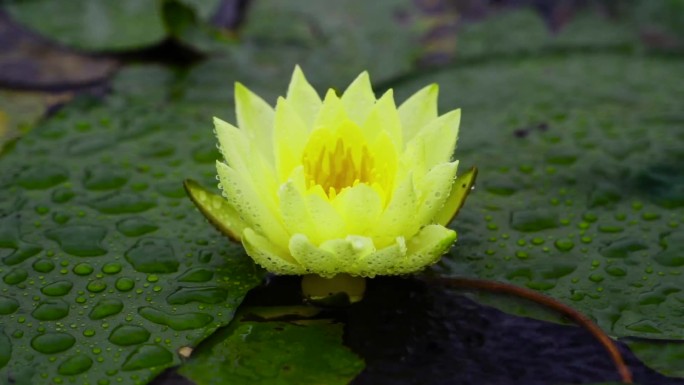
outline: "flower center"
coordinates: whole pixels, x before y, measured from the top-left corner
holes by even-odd
[[[314,131],[304,150],[302,160],[308,187],[320,185],[331,200],[344,189],[362,183],[370,185],[374,184],[378,178],[375,159],[362,135],[355,135],[358,131],[358,127],[349,127],[355,123],[345,122],[338,129],[334,130],[323,128]]]

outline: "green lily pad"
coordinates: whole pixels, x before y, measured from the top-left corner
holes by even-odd
[[[632,339],[626,339],[625,341],[633,353],[650,367],[668,376],[684,378],[684,342],[679,341]]]
[[[363,361],[342,345],[343,325],[326,320],[304,320],[287,322],[260,318],[256,321],[238,316],[228,327],[218,332],[203,344],[191,358],[178,371],[198,385],[234,384],[238,385],[295,384],[299,385],[316,384],[343,385],[349,383],[364,367]],[[295,314],[302,313],[295,308]]]
[[[539,290],[562,301],[595,319],[604,330],[616,337],[684,340],[681,312],[684,295],[681,285],[684,262],[681,258],[684,242],[679,231],[684,221],[684,174],[679,166],[684,159],[684,118],[677,100],[684,90],[683,84],[668,80],[684,74],[680,63],[665,59],[613,54],[577,54],[569,57],[523,58],[495,63],[464,66],[432,76],[425,76],[402,86],[397,94],[407,94],[428,82],[440,83],[443,94],[439,101],[444,109],[460,107],[464,110],[457,158],[465,165],[476,164],[480,172],[476,189],[453,224],[459,233],[459,241],[437,270],[446,275],[474,277],[504,281]],[[495,306],[519,314],[509,301],[496,301]],[[524,315],[537,316],[532,307]]]
[[[238,246],[221,235],[199,214],[182,189],[185,176],[197,177],[205,186],[215,185],[214,170],[207,162],[215,152],[214,137],[187,128],[208,125],[206,116],[191,115],[169,102],[167,85],[173,84],[174,74],[163,69],[149,67],[124,70],[114,84],[115,93],[104,100],[78,99],[17,142],[0,160],[0,287],[0,381],[20,385],[67,382],[77,384],[111,383],[144,384],[165,368],[179,363],[178,349],[194,346],[221,326],[230,322],[245,293],[260,282],[262,274]]]

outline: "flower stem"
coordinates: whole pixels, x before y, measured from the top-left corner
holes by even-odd
[[[310,274],[302,276],[302,293],[305,299],[312,303],[327,306],[343,306],[359,302],[364,296],[366,285],[366,281],[364,277],[352,276],[344,273],[335,275],[331,278],[325,278],[315,274]]]
[[[557,300],[533,290],[520,287],[507,283],[487,280],[460,278],[436,278],[433,282],[456,288],[474,289],[496,293],[503,293],[512,295],[526,299],[554,310],[566,316],[591,333],[603,346],[607,350],[617,369],[623,383],[629,384],[633,383],[632,373],[628,366],[626,365],[622,356],[614,341],[595,323],[585,315],[567,305]]]

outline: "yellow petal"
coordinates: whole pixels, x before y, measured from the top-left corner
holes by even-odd
[[[289,85],[287,93],[287,98],[296,112],[305,124],[309,130],[313,128],[313,124],[322,104],[321,100],[317,92],[309,83],[305,77],[300,67],[296,66]]]
[[[323,128],[327,128],[331,129],[338,126],[342,122],[348,120],[347,114],[340,98],[336,94],[334,90],[329,89],[325,96],[323,103],[316,117],[314,125],[314,129]]]
[[[351,263],[375,251],[372,241],[368,238],[364,237],[348,237],[344,239],[338,239],[328,240],[319,247],[310,242],[306,235],[300,234],[294,234],[290,241],[289,249],[294,259],[306,269],[308,273],[312,273],[320,275],[324,277],[331,277],[342,272],[347,271]]]
[[[406,274],[416,272],[424,268],[429,265],[436,263],[444,253],[446,253],[456,240],[457,236],[456,232],[440,225],[429,225],[424,228],[407,242],[407,252],[406,256],[399,266],[398,271],[399,274]]]
[[[274,126],[274,134],[276,165],[279,180],[284,181],[289,177],[294,168],[301,164],[303,151],[309,136],[309,131],[305,124],[293,108],[291,101],[279,97],[276,107]]]
[[[396,237],[394,243],[357,260],[348,270],[350,274],[373,278],[377,275],[392,275],[401,274],[398,272],[400,262],[404,259],[407,251],[406,245],[403,237]]]
[[[383,208],[383,202],[378,193],[371,187],[366,184],[362,183],[357,185],[343,190],[332,202],[334,207],[340,215],[346,224],[346,233],[354,235],[363,235],[369,233],[374,228]]]
[[[389,135],[397,149],[403,149],[402,131],[401,124],[394,100],[393,95],[393,91],[390,89],[377,101],[369,113],[367,118],[362,127],[364,133],[368,141],[372,143],[380,132],[384,131]]]
[[[376,100],[371,85],[368,73],[364,71],[353,81],[345,91],[341,99],[344,106],[350,119],[355,122],[359,126],[363,124],[374,105]]]
[[[282,185],[279,190],[280,210],[286,230],[291,234],[301,233],[310,235],[317,234],[316,225],[312,220],[309,214],[309,211],[304,198],[293,181],[289,181]]]
[[[385,209],[372,232],[376,245],[380,248],[395,242],[396,237],[401,236],[412,236],[419,229],[420,224],[415,221],[414,214],[418,207],[418,198],[414,187],[413,176],[409,174],[401,183],[393,193],[391,200]]]
[[[346,226],[345,222],[337,211],[330,202],[320,186],[317,185],[307,191],[305,198],[306,205],[312,220],[316,224],[318,232],[318,239],[311,239],[318,244],[325,240],[330,239],[343,238],[346,234],[345,230]]]
[[[440,164],[431,169],[426,176],[419,188],[421,193],[418,211],[413,219],[421,226],[432,223],[434,219],[442,209],[451,192],[451,188],[454,182],[458,165],[458,161]]]
[[[240,83],[235,83],[235,90],[236,114],[239,128],[244,131],[247,138],[255,143],[255,146],[262,156],[272,164],[274,156],[272,142],[273,135],[272,135],[274,116],[274,111],[272,107],[257,95],[253,93]]]
[[[248,255],[258,264],[270,272],[285,275],[301,275],[307,272],[297,261],[293,259],[288,250],[280,248],[273,243],[250,228],[246,228],[243,232],[242,237],[242,242]]]
[[[280,216],[277,212],[273,202],[268,199],[264,199],[263,194],[258,194],[250,180],[245,178],[242,174],[221,162],[217,162],[216,165],[224,197],[228,200],[228,203],[240,214],[240,218],[255,231],[267,237],[273,242],[280,245],[287,245],[289,237],[282,225]]]
[[[474,167],[457,177],[457,178],[453,184],[448,198],[443,207],[439,212],[434,220],[435,223],[445,226],[456,216],[458,212],[465,202],[474,185],[477,173],[477,169]]]
[[[447,162],[451,159],[455,148],[458,135],[461,113],[460,108],[439,117],[431,122],[418,133],[413,138],[407,145],[407,147],[421,147],[424,149],[422,152],[425,158],[424,166],[428,169],[437,164]]]
[[[403,130],[404,140],[408,141],[418,132],[431,121],[437,118],[438,114],[437,102],[439,89],[437,84],[433,84],[423,88],[414,94],[399,106],[398,110]]]
[[[243,132],[234,126],[214,116],[215,133],[218,139],[220,151],[227,163],[234,169],[247,172],[247,166],[244,161],[248,159],[251,152],[250,144]]]

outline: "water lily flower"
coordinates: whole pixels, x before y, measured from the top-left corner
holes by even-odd
[[[322,100],[297,66],[292,76],[286,96],[278,98],[275,108],[238,82],[235,87],[237,126],[215,118],[215,130],[225,162],[219,161],[216,165],[224,200],[220,201],[200,194],[193,198],[205,215],[218,227],[233,238],[242,242],[248,255],[259,265],[276,274],[299,275],[314,274],[325,278],[343,274],[365,277],[414,273],[437,261],[457,239],[456,232],[446,226],[462,204],[474,178],[474,171],[465,174],[465,179],[456,179],[458,161],[451,160],[456,144],[461,113],[459,109],[437,116],[437,84],[430,85],[416,92],[397,108],[391,89],[377,99],[372,89],[368,73],[362,72],[339,97],[331,88]]]

